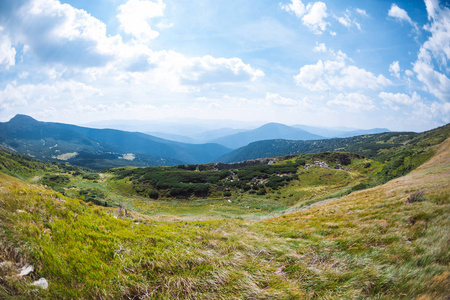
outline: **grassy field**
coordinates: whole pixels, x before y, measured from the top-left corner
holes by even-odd
[[[331,179],[324,184],[315,184],[318,178],[327,178],[328,169],[317,169],[310,184],[306,180],[288,187],[286,193],[294,194],[296,199],[318,200],[342,193],[342,197],[328,200],[304,210],[271,218],[269,214],[278,210],[263,210],[264,220],[258,221],[231,219],[196,221],[179,220],[194,211],[197,218],[215,211],[216,216],[237,216],[243,211],[251,210],[245,216],[258,215],[257,208],[246,208],[254,199],[229,202],[220,199],[192,201],[186,209],[186,199],[175,203],[160,203],[160,212],[167,210],[167,215],[158,220],[156,212],[150,216],[113,207],[99,207],[22,181],[0,173],[0,298],[37,299],[295,299],[448,299],[450,287],[450,139],[435,149],[433,158],[409,174],[382,185],[344,195],[342,179],[357,184],[351,171],[338,180]],[[72,174],[70,184],[76,189],[96,188],[108,196],[108,178],[86,180]],[[147,205],[140,209],[139,203],[147,200],[136,197],[125,204],[142,210],[158,210]],[[46,291],[31,284],[42,276],[50,283]],[[30,263],[36,268],[30,275],[18,276],[19,269]],[[276,197],[290,196],[276,193],[266,198],[267,204],[276,207]],[[124,201],[125,196],[116,194],[116,198],[107,201]],[[294,205],[300,210],[305,203],[296,200]],[[281,205],[290,206],[289,200],[282,200]]]

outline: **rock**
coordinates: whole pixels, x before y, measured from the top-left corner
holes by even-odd
[[[2,261],[4,262],[0,262],[0,270],[5,271],[9,269],[11,269],[15,268],[15,266],[13,262],[7,261]]]
[[[232,202],[230,199],[226,200],[230,203]]]
[[[29,274],[34,271],[34,267],[31,265],[26,265],[22,267],[20,271],[19,276],[25,276]]]
[[[32,285],[37,286],[43,289],[47,289],[48,287],[48,283],[46,279],[44,278],[40,278],[40,279],[32,283]]]

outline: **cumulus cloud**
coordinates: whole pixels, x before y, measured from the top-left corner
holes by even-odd
[[[76,76],[79,81],[96,81],[106,85],[128,84],[148,86],[149,82],[161,88],[167,88],[173,91],[186,91],[185,86],[212,83],[250,81],[264,75],[263,71],[254,68],[237,58],[215,58],[211,56],[189,57],[171,50],[152,51],[147,44],[136,41],[140,38],[146,40],[156,36],[147,22],[150,18],[162,16],[165,6],[162,0],[156,1],[130,0],[119,7],[119,17],[123,29],[137,38],[127,42],[118,35],[113,36],[107,35],[106,25],[85,11],[60,2],[56,0],[19,0],[11,3],[1,4],[0,19],[5,29],[0,32],[0,67],[7,68],[14,65],[15,44],[23,45],[23,54],[39,66],[39,72],[47,75],[49,81],[63,77],[67,80]],[[61,69],[58,74],[44,71]]]
[[[381,74],[377,76],[370,72],[352,65],[347,65],[346,61],[348,60],[347,56],[343,53],[339,51],[335,56],[335,60],[328,60],[324,62],[320,60],[315,64],[302,66],[298,75],[294,76],[297,85],[302,86],[313,91],[325,91],[333,89],[341,90],[348,89],[359,90],[370,89],[375,90],[391,84],[391,82]]]
[[[412,20],[409,16],[405,10],[399,7],[394,3],[393,3],[388,13],[389,16],[400,20],[408,22],[410,25],[414,27],[417,32],[418,29],[417,24],[414,22]]]
[[[0,10],[0,16],[6,25],[3,30],[9,37],[12,44],[22,44],[27,53],[31,53],[37,56],[41,62],[60,63],[75,66],[98,66],[106,64],[111,58],[109,51],[111,45],[117,37],[106,38],[106,25],[83,10],[76,9],[67,4],[63,4],[55,0],[31,0],[29,1],[14,1],[14,5],[4,7],[6,10]]]
[[[160,0],[156,2],[143,0],[130,0],[118,7],[120,12],[117,16],[121,25],[121,27],[125,33],[132,35],[141,41],[146,42],[159,36],[159,32],[153,30],[148,22],[152,18],[165,16],[164,15],[165,4]],[[158,23],[160,28],[164,28],[164,23]]]
[[[307,9],[308,13],[304,15],[302,19],[304,24],[316,33],[319,34],[326,30],[326,26],[330,24],[324,20],[328,16],[326,12],[326,4],[322,2],[316,2],[312,4],[311,3],[307,5]]]
[[[209,55],[203,57],[190,59],[185,61],[186,65],[182,68],[181,81],[182,84],[188,84],[193,85],[209,83],[232,82],[252,80],[265,75],[262,70],[252,68],[250,65],[244,63],[240,58],[215,58]]]
[[[389,67],[389,69],[390,73],[394,75],[395,77],[400,78],[400,66],[398,61],[394,61]]]
[[[15,59],[16,51],[14,47],[12,47],[11,42],[8,36],[2,34],[3,29],[4,28],[0,26],[0,68],[8,69],[11,67],[15,65]]]
[[[423,83],[427,91],[434,95],[439,99],[446,102],[450,101],[450,80],[448,76],[450,70],[447,63],[450,58],[450,9],[447,7],[441,7],[437,1],[433,0],[425,0],[430,23],[424,27],[431,35],[426,42],[422,45],[418,55],[418,59],[413,65],[413,69],[417,76],[417,79]]]
[[[366,111],[371,111],[376,110],[376,106],[374,105],[373,100],[369,97],[363,94],[359,93],[353,93],[343,94],[341,93],[336,96],[334,100],[327,102],[327,105],[332,105],[343,106],[348,110],[353,112]]]
[[[422,100],[420,96],[415,91],[412,96],[407,95],[402,93],[398,93],[394,94],[395,93],[380,92],[379,97],[383,100],[383,104],[387,105],[391,108],[395,110],[396,110],[400,109],[399,105],[408,106],[409,106],[420,103]]]
[[[300,18],[305,14],[306,10],[305,5],[299,0],[290,0],[293,1],[289,4],[280,4],[281,9],[282,9],[288,12],[293,13],[299,18]]]
[[[320,43],[316,42],[316,47],[314,47],[313,51],[316,52],[326,52],[327,50],[326,45],[324,43]]]
[[[319,2],[310,3],[306,6],[299,0],[291,0],[291,4],[280,4],[281,9],[291,13],[295,14],[297,18],[301,18],[305,26],[306,26],[316,34],[320,34],[325,31],[329,23],[324,20],[328,17],[327,11],[326,13],[327,8],[325,3],[319,1]]]

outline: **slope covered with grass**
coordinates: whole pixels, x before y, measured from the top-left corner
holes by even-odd
[[[36,299],[91,298],[112,299],[346,299],[447,299],[450,279],[449,257],[450,231],[450,141],[448,140],[434,150],[435,154],[429,161],[408,175],[370,189],[356,192],[336,200],[302,211],[258,222],[236,220],[159,222],[139,214],[125,213],[122,209],[97,207],[75,199],[70,199],[50,190],[40,188],[0,173],[0,298]],[[32,264],[35,270],[30,275],[18,276],[20,268]],[[45,290],[31,284],[42,277],[50,284]],[[423,191],[423,195],[413,193]]]

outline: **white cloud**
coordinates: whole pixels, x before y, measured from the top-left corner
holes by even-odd
[[[280,3],[281,9],[286,11],[290,13],[294,13],[297,18],[301,18],[305,26],[306,26],[316,34],[320,34],[325,31],[329,23],[324,20],[328,17],[326,10],[326,4],[322,2],[318,2],[310,3],[306,6],[299,0],[291,0],[291,4],[284,4]]]
[[[181,83],[186,84],[193,85],[211,83],[230,82],[245,81],[249,80],[254,81],[259,77],[264,76],[264,72],[258,69],[254,69],[250,65],[246,64],[239,58],[215,58],[208,55],[203,57],[190,59],[185,61],[186,65],[183,66],[181,76]]]
[[[346,55],[340,51],[335,56],[335,60],[328,60],[323,63],[321,59],[314,65],[306,65],[301,68],[299,73],[294,78],[297,85],[302,86],[313,91],[326,91],[333,88],[339,90],[351,89],[354,90],[361,90],[370,89],[375,90],[392,83],[381,74],[377,76],[370,72],[352,65],[347,66],[346,62],[348,59]]]
[[[4,28],[0,26],[0,67],[7,69],[15,65],[15,59],[16,51],[14,47],[12,47],[11,42],[8,36],[2,34],[3,29]]]
[[[313,51],[316,52],[326,52],[327,50],[327,49],[324,43],[320,43],[316,42],[316,47],[314,47]]]
[[[125,33],[130,34],[137,38],[139,41],[147,42],[159,36],[159,32],[152,29],[148,22],[152,18],[165,16],[164,15],[165,4],[160,0],[156,2],[143,0],[130,0],[118,7],[120,12],[117,16],[122,27]]]
[[[366,10],[358,8],[354,9],[357,10],[355,11],[361,15],[361,16],[368,17],[368,15],[366,11]]]
[[[17,3],[18,9],[7,11],[0,11],[0,17],[7,15],[15,25],[13,33],[10,26],[5,27],[5,34],[16,39],[11,43],[0,31],[0,58],[4,66],[12,66],[13,49],[10,44],[22,44],[28,59],[39,58],[39,73],[45,74],[48,80],[68,79],[77,77],[77,81],[94,83],[105,86],[133,85],[147,91],[151,88],[147,85],[154,85],[153,90],[190,91],[192,86],[208,83],[235,82],[250,81],[264,75],[262,71],[254,68],[237,58],[215,58],[211,56],[189,57],[171,50],[152,51],[149,46],[134,39],[125,43],[120,35],[112,36],[107,35],[106,25],[86,12],[55,0],[30,0],[23,3]],[[153,36],[146,21],[151,17],[162,16],[165,4],[161,0],[153,2],[146,1],[130,0],[120,7],[122,26],[136,37],[149,38]],[[129,14],[139,11],[132,19]],[[133,26],[141,27],[134,31]],[[34,74],[31,68],[29,73]]]
[[[330,89],[323,77],[326,72],[324,64],[320,59],[316,65],[306,65],[301,68],[299,74],[294,77],[296,84],[305,87],[310,90],[315,91],[325,91]]]
[[[408,22],[410,25],[414,27],[417,32],[418,29],[417,24],[414,22],[412,20],[409,16],[405,10],[399,7],[394,3],[393,3],[388,13],[389,16],[401,20]]]
[[[351,25],[351,23],[348,17],[347,16],[345,17],[339,17],[337,18],[340,23],[346,27],[350,27]]]
[[[381,74],[377,76],[370,72],[355,66],[348,66],[341,70],[341,74],[329,80],[335,86],[342,89],[348,88],[353,89],[370,89],[374,90],[378,89],[383,86],[386,86],[392,83]]]
[[[326,30],[326,26],[330,24],[324,20],[327,16],[326,9],[326,4],[322,2],[316,2],[313,4],[309,3],[305,9],[309,12],[302,17],[303,23],[313,31],[314,33],[319,34]]]
[[[359,93],[355,93],[343,94],[341,93],[336,96],[334,100],[327,102],[327,105],[333,105],[342,106],[346,108],[350,111],[356,112],[363,111],[369,111],[376,110],[376,107],[373,102],[371,98]]]
[[[305,14],[306,10],[305,5],[299,0],[290,0],[293,1],[289,4],[280,4],[281,9],[282,9],[290,13],[294,13],[298,18],[300,18]]]
[[[416,72],[418,80],[425,84],[425,86],[428,91],[439,99],[446,102],[450,101],[450,79],[446,75],[434,70],[433,66],[430,64],[420,60],[418,60],[414,65],[414,71]]]
[[[418,55],[418,59],[413,65],[413,69],[417,76],[417,79],[425,85],[426,90],[444,102],[450,101],[450,80],[447,75],[450,71],[449,67],[447,63],[450,58],[450,9],[447,7],[440,7],[438,2],[433,0],[425,0],[430,24],[423,27],[432,34],[426,42],[422,45]],[[436,64],[440,70],[434,69]]]
[[[117,42],[118,36],[106,37],[106,25],[83,10],[76,9],[67,4],[63,4],[55,0],[31,0],[24,4],[17,10],[1,12],[8,14],[8,20],[15,25],[6,28],[14,44],[24,44],[24,53],[37,56],[42,63],[60,63],[73,66],[102,66],[111,60],[111,45]]]
[[[295,100],[290,98],[283,97],[280,95],[276,93],[267,92],[265,98],[265,100],[269,103],[279,106],[299,106],[304,109],[308,109],[312,107],[312,103],[310,101],[307,97],[303,97],[305,98],[299,100]]]
[[[361,26],[356,20],[352,19],[351,18],[351,11],[347,9],[346,12],[343,17],[341,17],[335,16],[335,17],[339,22],[339,23],[348,28],[352,27],[353,26],[357,27],[360,31],[361,30]]]
[[[401,71],[399,64],[399,62],[398,61],[394,61],[389,67],[389,70],[395,77],[400,78],[400,69]]]
[[[268,92],[267,91],[265,99],[270,102],[276,104],[274,105],[289,106],[296,106],[298,102],[292,99],[283,97],[276,93],[272,93]]]
[[[450,70],[447,65],[447,64],[450,59],[450,8],[446,7],[440,7],[438,2],[431,0],[427,0],[426,3],[428,13],[428,17],[431,22],[430,24],[424,27],[428,31],[432,34],[426,42],[424,43],[423,48],[430,52],[442,67],[446,68],[446,71],[449,72]]]
[[[6,85],[4,89],[0,91],[0,109],[8,109],[12,107],[27,106],[27,105],[36,104],[41,108],[51,105],[57,104],[62,105],[67,99],[74,100],[80,100],[87,99],[93,96],[101,96],[102,92],[98,89],[90,86],[88,86],[83,83],[70,80],[71,81],[58,81],[51,84],[28,84],[18,85],[14,83]]]
[[[397,105],[410,106],[411,106],[415,104],[421,103],[422,100],[420,96],[415,91],[412,96],[407,95],[402,93],[392,94],[394,93],[381,92],[379,95],[380,98],[383,99],[383,103],[387,105],[391,108],[395,110],[397,110],[401,108]]]

